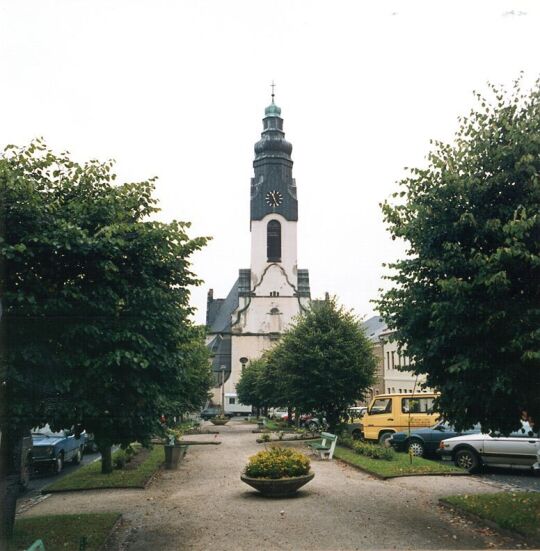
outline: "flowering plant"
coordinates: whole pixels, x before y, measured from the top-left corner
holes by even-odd
[[[253,478],[266,478],[275,479],[301,476],[308,474],[310,469],[310,459],[303,454],[293,449],[278,447],[272,447],[250,457],[245,470],[246,475]]]
[[[167,431],[168,445],[174,445],[180,442],[181,439],[183,435],[184,434],[182,430],[173,428],[168,428]]]

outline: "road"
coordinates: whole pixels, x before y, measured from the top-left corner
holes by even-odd
[[[486,482],[494,483],[501,486],[505,489],[525,491],[533,491],[540,492],[540,476],[535,476],[530,470],[505,469],[492,467],[481,474],[477,476]]]

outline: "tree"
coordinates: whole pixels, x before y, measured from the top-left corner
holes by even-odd
[[[200,283],[190,270],[189,255],[203,247],[207,238],[190,239],[187,234],[188,223],[174,221],[167,224],[148,220],[158,209],[152,196],[154,180],[116,185],[111,163],[91,161],[83,165],[73,162],[67,153],[55,155],[39,139],[26,148],[8,148],[0,161],[0,262],[2,313],[0,324],[1,430],[3,435],[0,448],[3,519],[1,537],[11,530],[14,502],[5,477],[14,451],[6,445],[32,428],[47,423],[57,429],[78,425],[93,433],[102,456],[102,472],[111,470],[111,444],[126,445],[136,439],[146,445],[159,428],[159,408],[165,404],[182,406],[189,397],[184,391],[186,379],[190,379],[191,392],[206,393],[209,389],[203,372],[196,371],[204,360],[197,343],[202,339],[190,320],[189,286]]]
[[[287,402],[302,412],[319,411],[325,414],[331,430],[334,430],[339,420],[356,400],[362,399],[365,392],[373,381],[375,362],[371,346],[361,329],[358,320],[352,313],[337,305],[335,298],[314,303],[311,309],[299,317],[293,327],[283,335],[276,347],[269,353],[269,364],[274,365],[286,381]]]
[[[261,407],[266,406],[265,397],[261,392],[261,379],[267,366],[266,361],[261,358],[249,362],[249,363],[243,371],[239,380],[236,386],[239,401],[243,404],[249,404],[256,408],[258,417]]]
[[[414,373],[427,375],[426,385],[441,391],[438,407],[446,419],[463,429],[479,421],[483,428],[507,433],[518,426],[521,409],[540,421],[540,80],[526,95],[518,78],[512,92],[491,85],[489,100],[477,93],[478,104],[461,122],[453,145],[435,141],[426,168],[410,170],[410,175],[400,182],[402,189],[394,198],[402,197],[393,205],[386,201],[382,210],[393,237],[406,240],[408,257],[390,265],[393,271],[389,278],[395,285],[378,302],[381,313],[414,360]]]

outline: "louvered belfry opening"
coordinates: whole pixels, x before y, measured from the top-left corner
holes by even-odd
[[[267,230],[267,254],[268,262],[281,262],[281,225],[279,221],[275,220],[268,221]]]

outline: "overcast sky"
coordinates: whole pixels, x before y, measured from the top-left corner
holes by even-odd
[[[540,7],[536,1],[508,0],[425,1],[207,0],[0,0],[0,66],[2,70],[0,144],[24,144],[41,135],[54,150],[69,150],[77,160],[114,158],[121,180],[139,180],[159,176],[156,192],[162,207],[159,219],[192,221],[191,235],[213,235],[212,243],[194,257],[194,270],[205,282],[192,294],[198,321],[204,321],[207,289],[213,288],[216,296],[225,296],[237,277],[238,269],[250,267],[249,193],[254,143],[259,139],[265,106],[270,102],[270,81],[276,81],[276,103],[281,107],[287,139],[292,142],[299,202],[299,267],[310,269],[312,297],[321,297],[327,290],[360,316],[371,315],[384,270],[382,264],[402,255],[403,245],[392,242],[382,220],[379,204],[395,190],[406,166],[421,166],[429,149],[429,138],[451,140],[459,117],[473,106],[472,90],[486,90],[486,82],[511,83],[522,69],[528,82],[540,75]]]

